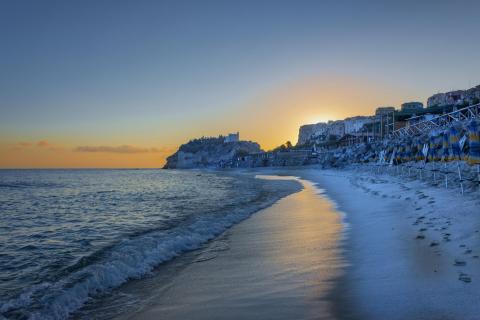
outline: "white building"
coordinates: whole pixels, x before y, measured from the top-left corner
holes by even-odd
[[[230,133],[225,137],[224,141],[225,143],[234,142],[238,142],[240,141],[239,136],[239,132],[235,133]]]

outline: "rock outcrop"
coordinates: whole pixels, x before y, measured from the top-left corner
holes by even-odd
[[[249,141],[243,141],[225,142],[225,137],[221,136],[217,137],[212,137],[196,139],[192,140],[187,143],[180,146],[177,152],[167,158],[167,161],[164,167],[166,169],[181,169],[196,168],[219,167],[223,166],[224,163],[230,163],[235,159],[250,154],[258,153],[262,151],[258,143]]]

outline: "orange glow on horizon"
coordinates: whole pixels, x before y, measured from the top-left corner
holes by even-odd
[[[258,96],[250,101],[237,106],[226,107],[223,111],[208,115],[200,119],[190,118],[172,121],[173,130],[167,132],[156,126],[139,134],[126,131],[119,133],[118,137],[102,140],[92,137],[53,137],[54,142],[40,137],[32,141],[10,137],[0,140],[0,168],[156,168],[163,166],[166,157],[175,152],[178,146],[192,138],[204,136],[213,136],[239,131],[242,140],[250,140],[258,142],[264,150],[270,150],[289,140],[293,144],[297,143],[298,130],[301,125],[342,119],[357,115],[371,115],[378,106],[391,105],[398,106],[408,95],[397,88],[393,89],[372,82],[350,78],[329,76],[324,78],[308,78],[293,82]],[[134,146],[119,141],[127,138],[136,142]],[[162,144],[154,137],[163,137],[168,146]]]

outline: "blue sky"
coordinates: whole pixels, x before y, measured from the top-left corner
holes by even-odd
[[[159,145],[183,140],[188,136],[227,130],[220,123],[227,118],[238,115],[252,102],[279,90],[288,90],[288,84],[302,79],[342,77],[384,86],[395,92],[395,98],[384,104],[400,103],[400,98],[422,100],[436,92],[470,87],[480,83],[478,24],[479,1],[47,1],[0,1],[0,133],[5,143],[28,139],[56,139],[67,144],[121,143]],[[348,114],[356,114],[355,102]]]

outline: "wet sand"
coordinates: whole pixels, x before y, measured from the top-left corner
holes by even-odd
[[[344,263],[341,257],[339,244],[343,234],[342,217],[313,184],[304,180],[299,180],[305,189],[282,199],[272,206],[258,212],[248,219],[233,227],[221,237],[196,254],[195,261],[177,272],[164,287],[151,298],[148,304],[122,319],[332,319],[333,305],[329,295],[335,284],[335,279],[341,276]]]

